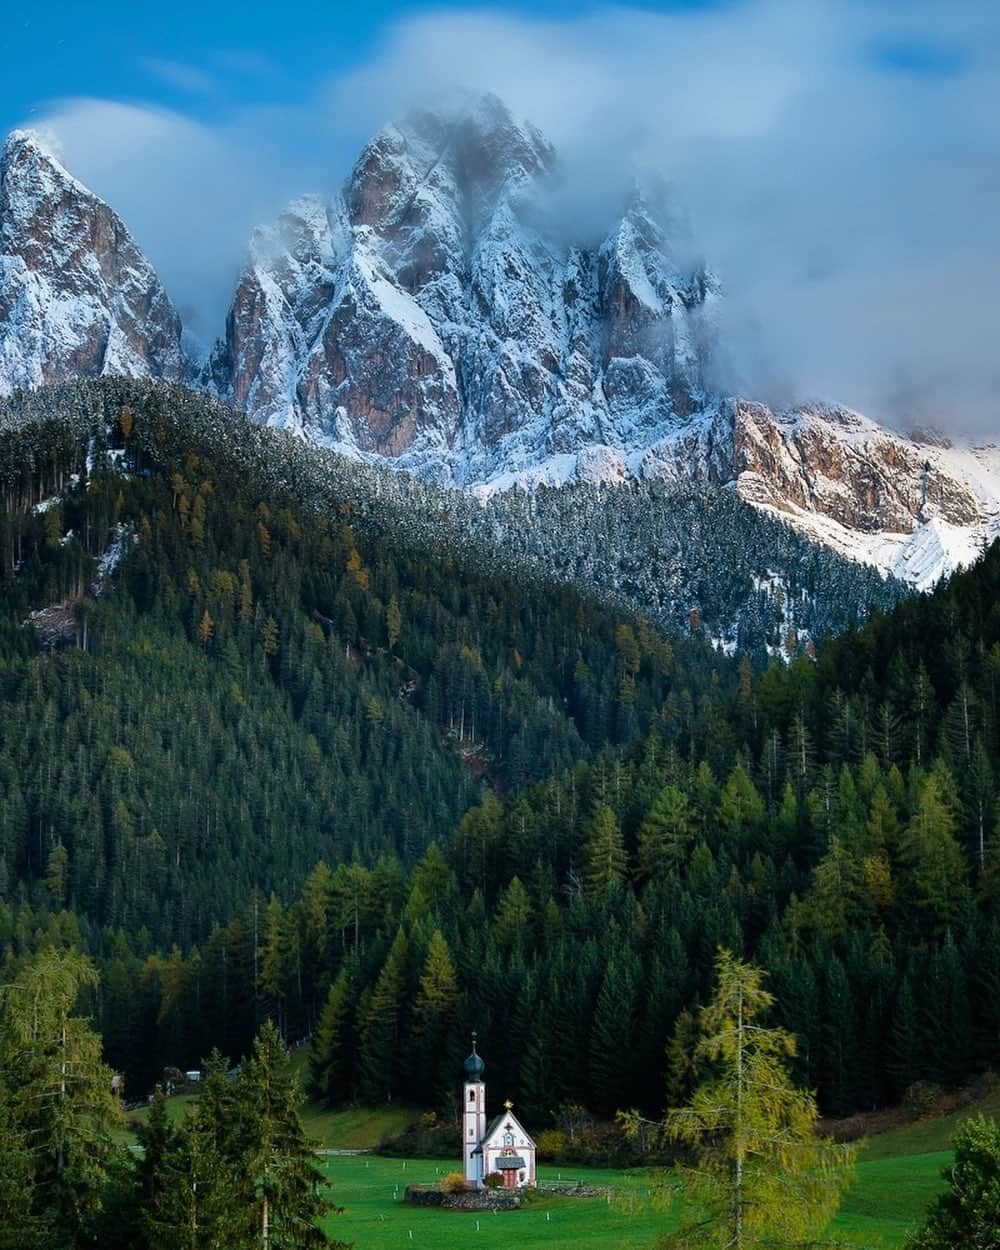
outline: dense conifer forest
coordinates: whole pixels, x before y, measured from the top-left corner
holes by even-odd
[[[314,1090],[330,1103],[404,1096],[446,1109],[468,1029],[478,1028],[494,1082],[539,1125],[571,1105],[605,1116],[632,1105],[654,1115],[690,1092],[694,1010],[706,999],[715,952],[723,945],[766,967],[786,1027],[800,1038],[797,1075],[831,1115],[883,1104],[922,1080],[953,1086],[995,1059],[1000,1033],[1000,930],[996,795],[1000,666],[1000,547],[930,597],[910,600],[787,662],[731,661],[708,645],[701,630],[667,636],[640,616],[539,576],[514,576],[369,519],[344,485],[303,488],[296,459],[248,472],[246,447],[162,392],[79,388],[94,411],[20,426],[6,437],[0,481],[0,781],[0,941],[9,967],[50,944],[87,950],[102,974],[89,999],[111,1063],[145,1091],[168,1064],[192,1065],[213,1048],[239,1055],[267,1017],[292,1041],[311,1033]]]
[[[197,441],[216,465],[257,483],[260,494],[290,494],[296,507],[323,512],[349,499],[353,520],[379,542],[388,541],[451,561],[459,554],[480,569],[506,576],[565,580],[667,628],[689,630],[694,622],[701,634],[760,660],[777,652],[797,653],[828,634],[836,634],[872,608],[888,608],[906,594],[905,586],[801,537],[791,528],[746,504],[735,491],[687,482],[630,482],[613,488],[580,483],[482,495],[449,489],[360,460],[349,460],[285,434],[253,425],[247,418],[185,388],[122,379],[70,383],[0,400],[0,429],[60,428],[67,447],[115,427],[121,407],[165,415],[183,428],[183,439]],[[45,457],[50,435],[17,443],[3,456],[5,476],[19,478],[24,454]],[[148,439],[150,424],[138,422],[136,442]]]

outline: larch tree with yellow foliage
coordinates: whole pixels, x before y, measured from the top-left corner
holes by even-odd
[[[763,1023],[776,999],[764,986],[764,972],[723,949],[715,959],[716,987],[711,1001],[699,1014],[700,1037],[692,1053],[695,1064],[707,1073],[685,1106],[669,1110],[662,1126],[665,1136],[680,1148],[682,1160],[674,1171],[683,1203],[680,1227],[662,1241],[662,1246],[687,1250],[749,1250],[823,1244],[822,1235],[836,1211],[853,1168],[853,1150],[816,1134],[818,1112],[814,1093],[795,1087],[788,1068],[796,1052],[795,1038],[786,1030]],[[638,1131],[641,1121],[634,1112],[621,1116],[627,1130]]]

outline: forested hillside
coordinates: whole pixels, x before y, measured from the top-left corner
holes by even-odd
[[[767,966],[788,1027],[801,1037],[800,1074],[832,1113],[888,1101],[920,1079],[954,1084],[996,1058],[1000,967],[996,844],[997,684],[1000,674],[1000,549],[929,598],[910,601],[792,662],[760,669],[720,657],[698,636],[667,639],[640,619],[539,578],[512,578],[418,542],[400,525],[376,527],[340,485],[324,479],[322,505],[305,458],[253,460],[252,449],[283,445],[251,427],[220,440],[215,410],[113,385],[76,392],[93,405],[7,434],[3,451],[0,815],[4,873],[0,939],[9,963],[50,942],[87,949],[103,971],[95,1008],[111,1061],[145,1090],[167,1063],[194,1064],[215,1045],[238,1055],[267,1015],[293,1039],[313,1031],[315,1088],[327,1099],[446,1101],[468,1028],[478,1027],[494,1081],[541,1123],[567,1102],[604,1114],[632,1104],[653,1112],[688,1091],[691,1011],[705,996],[715,949],[724,944]]]
[[[149,931],[156,942],[200,940],[254,888],[289,890],[322,857],[373,864],[387,856],[409,864],[481,797],[485,777],[503,789],[561,770],[605,747],[691,715],[700,690],[728,679],[726,665],[698,640],[671,645],[640,620],[581,597],[573,588],[485,573],[354,522],[350,497],[330,494],[325,510],[302,505],[294,490],[245,474],[238,449],[213,443],[180,412],[152,401],[145,407],[120,406],[112,423],[30,425],[8,436],[3,452],[6,512],[0,524],[3,611],[0,849],[8,889],[43,883],[51,900],[98,924]]]
[[[298,507],[326,512],[332,505],[350,499],[353,520],[374,536],[451,561],[458,554],[502,577],[558,579],[593,592],[664,627],[691,630],[760,659],[781,650],[795,655],[875,608],[888,608],[906,594],[905,586],[800,537],[793,529],[749,506],[733,491],[687,482],[631,482],[615,487],[582,484],[495,493],[488,500],[306,445],[293,437],[255,426],[244,417],[190,390],[123,379],[107,379],[46,388],[0,401],[0,429],[57,424],[73,439],[88,438],[116,424],[120,409],[166,411],[218,461],[222,448],[238,476],[256,482],[263,496],[274,490],[292,495]],[[19,452],[15,448],[6,472],[20,473]],[[149,434],[139,422],[137,440]]]
[[[800,1038],[799,1075],[833,1115],[897,1100],[918,1080],[953,1086],[996,1061],[1000,1026],[1000,832],[995,824],[1000,650],[1000,546],[974,570],[823,649],[816,663],[806,659],[756,675],[744,664],[737,692],[706,706],[690,730],[663,726],[634,746],[500,800],[490,794],[387,895],[378,876],[358,868],[319,866],[290,907],[271,900],[263,924],[259,976],[227,991],[246,1013],[275,1012],[291,1032],[311,1027],[323,1003],[314,1049],[316,1087],[332,1101],[449,1092],[466,1029],[478,1027],[494,1081],[539,1122],[571,1103],[608,1115],[619,1107],[677,1105],[690,1089],[694,1007],[705,999],[713,954],[721,944],[751,955],[768,968],[785,1024]],[[219,994],[226,962],[247,951],[252,905],[194,959],[171,962],[169,1020],[175,1046],[187,1028],[190,1054],[234,1024]]]

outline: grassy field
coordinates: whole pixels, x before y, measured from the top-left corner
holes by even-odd
[[[307,1134],[323,1148],[362,1149],[375,1145],[384,1134],[400,1132],[420,1113],[404,1105],[372,1109],[365,1108],[328,1111],[312,1103],[306,1103],[302,1110],[302,1120]],[[178,1122],[198,1096],[191,1094],[183,1094],[167,1099],[167,1112],[171,1121]],[[127,1113],[126,1124],[130,1129],[147,1121],[149,1111],[144,1107]]]
[[[522,1210],[494,1215],[415,1208],[401,1203],[406,1184],[433,1184],[453,1167],[445,1160],[401,1160],[366,1156],[328,1156],[323,1163],[331,1184],[331,1196],[345,1211],[327,1220],[329,1233],[364,1250],[410,1250],[418,1245],[437,1250],[500,1250],[514,1244],[524,1250],[585,1250],[589,1247],[617,1250],[651,1250],[659,1236],[673,1227],[674,1215],[657,1197],[660,1176],[655,1172],[543,1167],[539,1169],[540,1180],[577,1179],[614,1191],[612,1200],[556,1197],[541,1200]],[[900,1250],[930,1199],[944,1186],[939,1174],[950,1159],[950,1140],[960,1121],[977,1110],[1000,1116],[1000,1090],[992,1092],[983,1103],[952,1115],[929,1119],[876,1135],[863,1147],[856,1178],[828,1232],[840,1241],[874,1250]],[[408,1106],[330,1112],[307,1103],[303,1116],[308,1133],[327,1149],[359,1149],[372,1146],[386,1133],[399,1131],[419,1113]],[[172,1118],[180,1118],[192,1098],[180,1095],[167,1103]],[[144,1119],[144,1110],[130,1115],[132,1121]],[[304,1067],[303,1054],[295,1056],[297,1066]]]
[[[478,1250],[499,1250],[515,1245],[521,1250],[550,1250],[554,1247],[593,1247],[649,1250],[664,1227],[664,1214],[653,1209],[648,1197],[650,1180],[641,1174],[585,1169],[562,1170],[563,1178],[578,1177],[592,1183],[613,1186],[621,1196],[609,1205],[604,1199],[551,1199],[538,1202],[525,1210],[495,1214],[444,1211],[411,1207],[400,1201],[407,1183],[435,1183],[441,1173],[452,1169],[444,1161],[400,1160],[358,1156],[328,1158],[327,1170],[333,1184],[332,1197],[345,1208],[344,1214],[329,1217],[326,1227],[333,1236],[355,1243],[357,1250],[392,1250],[422,1246],[431,1250],[474,1247]],[[539,1177],[556,1179],[558,1169],[541,1168]]]
[[[399,1250],[419,1246],[440,1250],[501,1250],[514,1244],[521,1250],[600,1247],[610,1250],[649,1250],[673,1224],[673,1214],[656,1201],[657,1174],[644,1172],[625,1173],[594,1169],[561,1169],[561,1179],[576,1178],[615,1190],[615,1199],[548,1198],[523,1210],[495,1215],[440,1211],[407,1206],[401,1201],[406,1184],[434,1184],[448,1168],[448,1162],[386,1159],[375,1156],[331,1157],[325,1161],[334,1200],[346,1210],[328,1219],[327,1228],[332,1235],[355,1244],[358,1250]],[[879,1250],[899,1250],[930,1197],[940,1188],[939,1172],[949,1157],[947,1151],[927,1154],[861,1161],[855,1182],[829,1232],[838,1239]],[[559,1169],[539,1168],[540,1180],[557,1179]]]
[[[866,1145],[865,1157],[872,1160],[905,1155],[915,1155],[938,1151],[948,1150],[954,1133],[961,1123],[972,1115],[980,1113],[1000,1119],[1000,1085],[974,1104],[948,1115],[926,1118],[901,1128],[872,1136]]]

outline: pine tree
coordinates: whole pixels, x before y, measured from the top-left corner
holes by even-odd
[[[165,1097],[162,1089],[158,1086],[149,1105],[146,1121],[140,1123],[136,1131],[142,1150],[142,1156],[137,1168],[138,1195],[140,1205],[147,1206],[155,1199],[162,1174],[163,1162],[169,1152],[176,1144],[176,1132],[170,1121]]]
[[[666,1050],[667,1067],[666,1098],[668,1107],[678,1107],[687,1102],[693,1091],[696,1072],[694,1056],[700,1038],[697,1017],[685,1007],[677,1017]]]
[[[446,942],[440,930],[435,930],[431,937],[414,1007],[414,1050],[416,1061],[417,1089],[423,1100],[431,1105],[441,1105],[453,1083],[461,1058],[457,1050],[456,1016],[459,1003],[459,991],[456,971]]]
[[[310,1047],[310,1086],[313,1096],[330,1107],[350,1099],[354,1059],[354,979],[345,966],[331,985]]]
[[[218,1145],[223,1134],[204,1106],[190,1111],[178,1131],[172,1134],[150,1169],[151,1194],[142,1201],[139,1224],[149,1250],[168,1245],[176,1250],[235,1250],[262,1244],[254,1229],[250,1230],[246,1216],[246,1171]]]
[[[901,981],[892,1018],[892,1025],[890,1037],[890,1071],[895,1079],[897,1091],[900,1095],[924,1075],[926,1065],[916,1003],[910,977],[905,974]]]
[[[9,1100],[12,1120],[29,1146],[35,1215],[50,1220],[60,1235],[77,1240],[98,1211],[103,1187],[118,1149],[112,1135],[122,1115],[111,1085],[112,1073],[101,1060],[101,1039],[87,1020],[72,1013],[82,993],[97,986],[97,973],[90,961],[75,952],[46,950],[22,967],[16,979],[7,986],[0,1005],[0,1088]]]
[[[857,1045],[857,1022],[852,987],[841,961],[834,955],[826,961],[823,979],[824,1028],[822,1053],[824,1106],[834,1116],[844,1116],[856,1107]]]
[[[493,923],[492,935],[494,940],[500,948],[507,950],[514,949],[523,950],[529,938],[529,928],[533,915],[533,909],[530,897],[519,877],[514,876],[498,901]]]
[[[733,835],[743,835],[753,832],[763,820],[765,808],[760,795],[742,764],[736,764],[722,791],[719,802],[718,819],[723,829]]]
[[[901,853],[908,871],[907,884],[917,905],[929,919],[935,932],[942,933],[952,926],[968,905],[969,898],[962,852],[955,836],[955,814],[945,796],[939,776],[935,773],[926,779],[921,788],[917,805],[902,838]]]
[[[676,786],[670,784],[660,792],[639,829],[638,842],[639,873],[646,878],[660,878],[672,869],[676,870],[685,863],[693,828],[693,822],[686,794]]]
[[[279,1029],[285,1029],[285,997],[290,971],[292,938],[288,919],[278,897],[272,893],[265,914],[263,951],[260,962],[259,991],[262,997],[276,1008]]]
[[[66,906],[68,893],[68,875],[69,859],[67,851],[62,842],[58,842],[50,853],[47,862],[44,883],[53,905],[57,910]]]
[[[641,965],[630,951],[621,951],[609,959],[595,1005],[589,1045],[589,1069],[592,1104],[595,1110],[610,1113],[633,1104],[637,1093],[636,1052],[637,1032],[636,1025],[640,996]]]
[[[243,1065],[237,1087],[232,1137],[234,1161],[238,1161],[244,1177],[245,1207],[252,1243],[264,1250],[303,1250],[332,1244],[316,1223],[332,1206],[320,1193],[324,1180],[314,1149],[306,1139],[299,1115],[303,1095],[278,1030],[268,1021],[255,1038],[251,1055]]]
[[[621,830],[613,810],[605,804],[598,803],[586,827],[587,840],[585,847],[586,881],[591,892],[598,897],[604,896],[624,880],[627,870],[627,859]]]
[[[402,1015],[408,952],[407,940],[401,928],[396,935],[360,1023],[360,1088],[365,1099],[373,1103],[390,1101],[397,1085],[401,1059]]]

